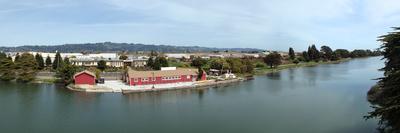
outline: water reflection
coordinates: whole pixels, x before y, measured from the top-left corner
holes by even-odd
[[[273,72],[271,73],[267,73],[266,75],[269,79],[276,80],[280,80],[281,78],[281,73],[279,72]]]
[[[143,93],[136,93],[123,95],[118,93],[86,93],[69,91],[61,86],[51,85],[26,85],[11,83],[1,83],[0,88],[0,128],[2,132],[93,132],[192,132],[196,133],[213,132],[227,132],[231,133],[254,132],[315,132],[327,133],[342,132],[346,133],[361,132],[373,132],[376,125],[375,121],[365,121],[362,117],[371,109],[365,98],[368,88],[377,82],[369,79],[380,77],[381,72],[376,71],[383,64],[373,64],[380,61],[374,58],[356,60],[341,64],[289,69],[261,76],[257,76],[254,80],[223,86],[198,89],[190,89]]]

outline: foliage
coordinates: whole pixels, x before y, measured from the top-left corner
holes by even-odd
[[[7,57],[4,53],[0,52],[0,80],[5,81],[9,81],[15,79],[15,75],[16,75],[14,68],[15,66],[13,61],[11,60],[13,59],[7,58]]]
[[[99,70],[103,71],[107,68],[106,61],[102,60],[101,60],[97,62],[97,67]]]
[[[153,68],[154,64],[154,62],[153,57],[150,57],[147,62],[146,66],[150,68]]]
[[[297,59],[294,59],[293,62],[295,64],[299,64],[301,62]]]
[[[264,62],[258,61],[256,62],[255,63],[255,67],[258,68],[262,68],[266,67],[266,64]]]
[[[372,107],[376,110],[369,113],[369,115],[365,118],[379,118],[380,120],[379,122],[380,126],[378,129],[383,132],[391,132],[395,133],[400,132],[400,72],[400,28],[394,28],[396,32],[391,32],[388,34],[380,37],[379,41],[383,42],[381,48],[384,50],[382,54],[386,60],[385,63],[385,67],[381,69],[384,71],[384,77],[380,79],[378,84],[382,89],[381,98],[379,104]]]
[[[333,50],[328,46],[323,46],[322,45],[321,50],[322,55],[321,55],[324,60],[328,61],[332,60],[333,54]]]
[[[46,67],[50,67],[52,64],[52,62],[50,56],[47,56],[46,58],[45,65],[46,63]]]
[[[36,75],[37,63],[35,57],[31,54],[27,53],[23,53],[15,63],[18,72],[17,77],[17,81],[24,82],[28,82],[34,80]]]
[[[302,53],[303,61],[307,62],[311,61],[310,60],[308,52],[304,51]]]
[[[124,55],[122,55],[118,58],[121,60],[127,60],[128,58],[128,56]]]
[[[270,54],[265,57],[264,60],[265,63],[270,66],[270,68],[276,67],[275,68],[281,64],[282,63],[281,59],[282,61],[282,58],[280,54],[276,52],[274,52]]]
[[[67,64],[71,64],[70,61],[71,60],[67,57],[65,57],[63,61],[63,65]]]
[[[315,45],[312,45],[312,46],[308,48],[308,53],[307,51],[308,55],[308,59],[311,61],[315,61],[318,62],[320,59],[320,54],[318,50]]]
[[[234,73],[242,73],[242,69],[244,66],[241,61],[241,59],[237,58],[228,58],[227,60],[226,58],[227,64],[228,62],[230,67],[229,69]]]
[[[197,57],[193,59],[191,63],[191,66],[195,67],[200,68],[205,65],[206,65],[207,61],[207,60],[201,58],[201,57]]]
[[[45,66],[43,58],[41,54],[37,53],[35,56],[36,61],[38,66],[36,67],[40,70],[44,69]]]
[[[0,53],[0,59],[8,58],[7,57],[7,55],[5,53],[1,52]]]
[[[184,67],[185,68],[190,67],[190,64],[186,62],[180,61],[174,58],[170,58],[172,59],[168,59],[168,62],[169,66],[174,67]]]
[[[56,76],[62,80],[65,84],[68,84],[73,82],[73,77],[76,72],[77,72],[78,68],[75,66],[68,63],[67,63],[63,65],[58,69],[57,68]]]
[[[16,62],[20,59],[20,55],[21,54],[17,53],[14,58],[14,62]]]
[[[289,50],[289,57],[291,60],[295,59],[295,53],[293,49],[293,48],[290,47]]]
[[[151,64],[153,65],[150,65],[148,64],[149,67],[155,70],[160,70],[162,66],[163,67],[168,67],[169,65],[168,60],[164,57],[156,57],[153,63]]]
[[[201,80],[203,75],[204,70],[202,68],[198,67],[198,73],[199,71],[198,75],[197,80]]]
[[[226,70],[230,69],[230,65],[225,59],[219,58],[213,58],[215,59],[211,59],[209,62],[210,69],[222,70]]]
[[[52,66],[53,70],[57,70],[58,68],[62,66],[63,62],[62,58],[59,52],[57,52],[54,60]]]
[[[365,50],[357,49],[353,51],[350,53],[350,56],[353,58],[363,57],[367,57],[368,55],[367,51]]]
[[[338,55],[340,59],[341,58],[349,58],[350,56],[350,52],[348,50],[344,49],[336,49],[334,52],[334,54]]]
[[[247,58],[243,59],[242,58],[242,63],[244,66],[242,68],[242,73],[252,73],[254,72],[254,68],[255,66],[252,60]]]

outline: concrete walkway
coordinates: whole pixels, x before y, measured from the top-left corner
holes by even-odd
[[[192,86],[196,83],[194,82],[187,82],[177,83],[163,84],[149,85],[131,86],[125,83],[120,80],[108,80],[103,84],[97,84],[97,86],[104,88],[112,88],[113,92],[122,92],[122,90],[131,90],[135,91],[135,90],[139,91],[143,91],[155,89],[162,89],[173,88],[189,86]]]

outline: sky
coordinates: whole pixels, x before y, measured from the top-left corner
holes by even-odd
[[[400,26],[400,2],[396,0],[0,0],[0,46],[43,45],[57,45],[71,43],[117,42],[172,45],[183,46],[198,46],[228,48],[255,48],[271,50],[286,50],[291,46],[297,51],[305,50],[309,45],[314,44],[318,46],[327,45],[334,49],[342,48],[349,49],[371,49],[378,48],[380,43],[376,41],[377,37],[391,31],[391,27]]]

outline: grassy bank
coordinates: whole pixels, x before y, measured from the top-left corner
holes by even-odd
[[[323,61],[317,62],[302,62],[298,64],[293,64],[295,63],[290,64],[286,64],[280,65],[276,68],[272,68],[265,66],[267,67],[257,68],[255,70],[255,75],[259,75],[268,73],[277,72],[286,69],[290,68],[303,67],[307,67],[314,66],[322,64],[335,64],[343,62],[348,61],[351,59],[349,58],[344,58],[346,59],[341,59],[336,61],[332,61],[322,62]]]
[[[36,80],[31,81],[31,83],[45,83],[52,84],[57,83],[61,83],[63,82],[59,79],[54,77],[52,78],[45,78],[47,79],[39,78],[34,79]]]

